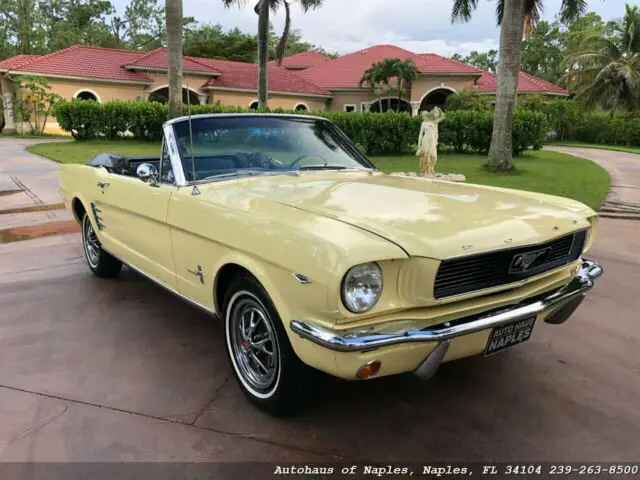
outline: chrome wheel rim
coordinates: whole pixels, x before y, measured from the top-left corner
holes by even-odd
[[[237,370],[244,380],[252,389],[263,392],[269,389],[277,379],[279,367],[279,358],[277,341],[273,327],[262,306],[252,298],[245,297],[237,301],[231,313],[230,336],[232,351]]]
[[[93,268],[97,267],[99,260],[100,248],[100,243],[96,235],[88,218],[85,216],[83,228],[84,246],[85,254],[88,262]]]

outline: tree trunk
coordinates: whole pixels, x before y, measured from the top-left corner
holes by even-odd
[[[500,36],[500,51],[497,78],[497,91],[491,143],[487,162],[487,166],[499,170],[510,170],[512,166],[512,134],[513,114],[516,102],[519,73],[520,72],[523,43],[524,23],[526,0],[505,0],[503,18]]]
[[[183,112],[182,87],[182,78],[183,74],[182,61],[182,39],[183,13],[182,0],[165,0],[166,22],[168,53],[168,59],[169,97],[168,101],[169,107],[169,117],[173,118],[181,116]]]
[[[259,6],[258,39],[258,66],[259,70],[258,91],[258,108],[268,108],[268,84],[267,67],[269,44],[269,0],[261,0]]]

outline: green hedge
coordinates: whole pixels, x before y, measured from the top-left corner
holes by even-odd
[[[114,138],[127,131],[137,138],[152,140],[159,140],[162,135],[162,125],[168,117],[168,106],[157,102],[139,101],[115,101],[103,103],[79,100],[60,102],[54,112],[61,129],[71,133],[78,141],[102,137]],[[357,144],[366,152],[373,155],[385,154],[410,153],[415,150],[421,122],[419,117],[411,117],[405,113],[388,112],[383,114],[367,112],[312,112],[333,121]],[[447,111],[445,120],[440,124],[440,145],[462,152],[487,152],[490,144],[492,127],[492,112],[488,110],[478,111]],[[539,148],[546,132],[545,117],[542,113],[517,110],[514,119],[514,154],[529,148]],[[215,105],[198,105],[191,108],[191,114],[251,112],[244,108]],[[280,109],[273,112],[291,113]]]
[[[579,102],[565,99],[549,101],[542,109],[548,119],[551,139],[567,141],[577,141],[598,144],[629,146],[640,146],[640,111],[621,111],[612,116],[610,113],[598,110],[592,111],[585,111]]]

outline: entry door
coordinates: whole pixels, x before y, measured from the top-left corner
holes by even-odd
[[[139,270],[168,287],[175,289],[176,285],[170,231],[166,222],[169,202],[176,187],[162,182],[155,185],[146,183],[136,177],[110,173],[101,168],[96,185],[95,205],[98,210],[97,216],[101,217],[99,238],[104,238],[103,242],[105,247],[124,262]]]

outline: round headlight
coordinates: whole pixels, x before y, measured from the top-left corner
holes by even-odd
[[[348,310],[355,313],[360,313],[365,312],[372,308],[380,298],[383,284],[382,279],[382,272],[379,266],[375,263],[368,263],[352,267],[346,274],[342,283],[342,297],[343,303]]]

